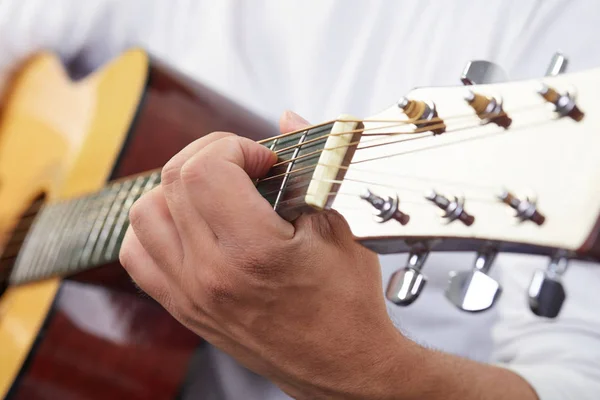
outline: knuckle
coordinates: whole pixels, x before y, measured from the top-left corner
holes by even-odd
[[[148,205],[146,204],[148,203],[143,197],[134,202],[129,211],[129,222],[132,227],[137,228],[143,225],[147,214]]]
[[[181,163],[179,159],[178,154],[169,160],[163,167],[161,171],[161,184],[164,186],[169,186],[176,182],[180,179],[181,169]]]
[[[207,157],[203,156],[197,156],[185,162],[181,169],[180,175],[181,179],[184,184],[196,184],[204,182],[210,175],[211,166],[211,161]]]

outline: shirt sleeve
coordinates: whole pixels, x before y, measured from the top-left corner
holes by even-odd
[[[492,330],[494,345],[492,361],[515,372],[524,378],[536,391],[540,400],[595,400],[600,398],[600,310],[600,267],[596,264],[571,261],[563,280],[567,298],[557,319],[551,320],[537,317],[528,309],[526,295],[528,286],[532,275],[537,268],[544,268],[547,261],[541,257],[528,257],[508,255],[503,258],[499,269],[504,290],[498,305],[499,319]]]

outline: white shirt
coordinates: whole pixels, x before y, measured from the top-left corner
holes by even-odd
[[[283,110],[292,109],[315,123],[347,113],[365,117],[386,108],[414,86],[459,85],[459,74],[468,59],[487,59],[501,64],[513,79],[541,77],[551,56],[558,48],[570,56],[570,72],[600,66],[600,2],[588,1],[494,0],[480,1],[302,0],[294,1],[260,0],[246,1],[224,0],[3,0],[0,4],[0,66],[14,65],[25,56],[40,49],[56,50],[64,59],[92,69],[129,47],[141,45],[155,55],[274,122]],[[389,307],[391,316],[404,333],[421,344],[463,356],[509,367],[530,382],[542,400],[561,399],[592,400],[600,397],[600,270],[594,265],[573,261],[564,279],[568,297],[558,320],[548,321],[534,316],[526,305],[526,289],[534,269],[546,267],[546,258],[501,254],[492,271],[505,290],[493,311],[475,315],[461,313],[443,298],[449,271],[471,268],[475,254],[440,253],[431,255],[424,270],[430,280],[424,293],[410,308]],[[217,399],[277,399],[288,398],[271,384],[237,365],[232,359],[212,347],[206,357],[219,376],[212,384],[221,388]],[[406,263],[406,255],[381,256],[384,279]]]

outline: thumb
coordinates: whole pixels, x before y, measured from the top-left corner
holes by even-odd
[[[310,125],[308,121],[301,117],[297,114],[291,111],[285,111],[282,115],[279,122],[280,128],[280,133],[285,133],[301,129]]]

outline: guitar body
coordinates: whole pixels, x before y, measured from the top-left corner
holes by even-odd
[[[3,96],[0,126],[0,250],[7,242],[11,231],[28,208],[37,201],[55,201],[98,191],[107,181],[160,167],[189,142],[216,129],[240,132],[253,139],[261,139],[275,133],[273,127],[202,86],[196,85],[162,65],[156,64],[142,51],[132,50],[81,81],[71,82],[57,58],[46,53],[32,58],[13,76]],[[113,264],[75,275],[64,281],[54,279],[7,288],[0,297],[0,396],[21,399],[172,398],[178,394],[185,379],[188,361],[201,340],[183,327],[156,303],[138,293],[120,266]]]

